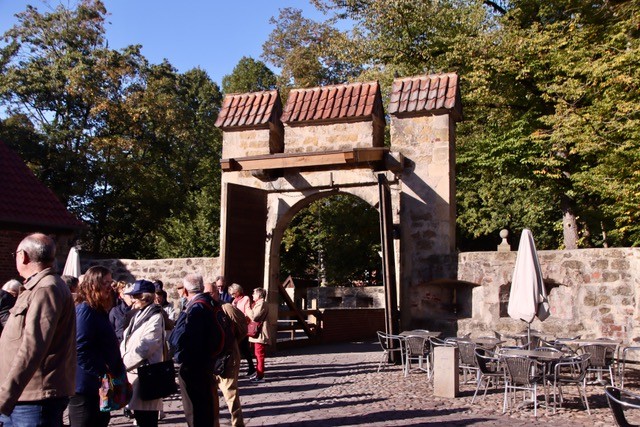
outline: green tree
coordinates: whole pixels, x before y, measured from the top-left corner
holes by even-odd
[[[559,0],[548,2],[533,0],[506,2],[451,0],[437,2],[401,0],[313,0],[317,6],[339,18],[352,19],[355,28],[344,42],[334,37],[319,43],[321,56],[327,48],[332,53],[342,46],[349,54],[353,70],[360,64],[364,75],[378,75],[383,84],[390,82],[392,74],[406,75],[454,70],[460,74],[465,120],[459,127],[457,143],[458,163],[457,173],[459,210],[458,223],[462,237],[471,239],[494,234],[504,226],[516,231],[526,226],[538,233],[537,240],[545,248],[604,245],[603,232],[607,232],[610,243],[621,245],[638,244],[637,162],[638,104],[638,1],[619,2]],[[285,56],[293,60],[293,50],[283,49]]]
[[[271,90],[276,89],[277,77],[262,61],[257,61],[250,57],[242,57],[238,63],[234,68],[231,74],[224,76],[222,82],[222,89],[225,94],[236,93],[244,93]]]
[[[58,194],[63,201],[89,225],[89,232],[84,240],[85,250],[126,257],[157,257],[159,239],[184,243],[170,235],[175,228],[163,227],[168,218],[185,218],[181,210],[193,211],[199,194],[219,194],[219,176],[220,135],[214,124],[221,102],[221,91],[202,70],[196,69],[180,74],[167,62],[151,66],[140,53],[140,46],[130,46],[118,51],[109,49],[104,36],[105,8],[100,0],[81,0],[73,10],[60,5],[53,12],[42,14],[32,6],[18,16],[20,22],[5,34],[6,44],[0,52],[0,101],[10,117],[3,122],[0,131],[21,129],[29,137],[12,143],[43,181]],[[202,213],[214,219],[216,214],[210,210]]]
[[[360,74],[362,70],[361,64],[344,58],[349,54],[342,48],[350,42],[346,34],[334,28],[331,21],[327,22],[316,22],[303,16],[301,9],[289,8],[280,9],[279,18],[271,18],[270,23],[276,26],[263,46],[263,59],[281,69],[279,81],[281,89],[289,87],[311,87],[341,83]],[[351,44],[353,51],[357,49],[356,44]],[[334,49],[338,44],[340,49]]]
[[[281,275],[317,279],[330,285],[347,285],[356,283],[377,284],[380,276],[376,276],[382,266],[379,255],[380,245],[378,211],[359,198],[347,195],[334,195],[314,202],[295,216],[284,234],[281,249]]]

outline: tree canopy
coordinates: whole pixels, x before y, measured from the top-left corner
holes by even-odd
[[[560,0],[485,1],[475,0],[311,0],[330,17],[322,24],[314,23],[291,11],[281,16],[264,49],[264,58],[277,66],[294,61],[299,55],[297,48],[316,49],[315,58],[339,58],[340,69],[352,72],[335,76],[343,81],[378,79],[388,90],[394,76],[455,71],[460,75],[464,121],[458,125],[457,150],[457,183],[459,246],[463,251],[473,240],[497,234],[502,227],[518,232],[525,227],[532,228],[541,248],[567,248],[609,245],[637,245],[640,238],[638,187],[639,102],[638,79],[640,7],[637,0],[619,2]],[[329,69],[322,62],[297,61],[308,70],[302,74],[320,76]],[[322,43],[308,44],[308,34],[299,28],[322,28]],[[331,25],[339,19],[352,20],[352,31],[340,31]],[[293,85],[306,84],[293,79]]]
[[[6,142],[17,150],[36,173],[90,228],[83,240],[83,248],[99,253],[130,257],[148,257],[173,254],[197,256],[203,253],[203,247],[192,250],[174,247],[195,223],[187,220],[194,216],[206,214],[216,228],[207,232],[209,239],[198,246],[206,246],[205,254],[217,253],[217,240],[209,237],[217,234],[217,205],[199,206],[196,195],[214,193],[219,182],[220,135],[214,124],[221,101],[220,89],[202,70],[195,69],[180,75],[170,63],[149,64],[140,52],[140,46],[133,45],[117,51],[109,48],[104,36],[105,8],[100,0],[81,0],[73,10],[60,5],[44,15],[31,6],[18,15],[19,22],[4,35],[6,44],[0,52],[0,101],[9,115],[2,122],[0,130]]]

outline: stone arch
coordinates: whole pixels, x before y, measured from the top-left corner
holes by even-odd
[[[290,224],[295,215],[311,205],[315,201],[341,194],[347,194],[358,198],[369,204],[373,208],[378,208],[378,199],[373,198],[374,194],[370,191],[365,191],[360,187],[352,187],[354,188],[341,189],[326,191],[315,190],[303,196],[280,216],[272,230],[269,252],[271,256],[269,276],[274,278],[279,274],[280,260],[280,249],[284,233]]]
[[[409,327],[423,315],[413,301],[419,299],[425,284],[435,279],[455,279],[457,263],[441,261],[455,255],[455,188],[454,167],[455,123],[462,118],[457,75],[452,73],[396,79],[393,84],[389,107],[391,146],[384,145],[386,118],[378,82],[356,83],[291,91],[284,109],[277,91],[226,95],[216,125],[223,130],[221,216],[221,270],[224,275],[243,275],[252,285],[244,287],[265,286],[269,292],[272,316],[277,316],[276,299],[278,286],[279,247],[284,231],[295,214],[314,200],[334,194],[345,193],[355,195],[377,208],[382,193],[378,186],[378,175],[382,174],[388,183],[393,227],[391,251],[395,257],[395,280],[403,326]],[[236,232],[246,229],[245,236]]]

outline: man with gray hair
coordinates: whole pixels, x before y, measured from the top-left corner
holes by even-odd
[[[203,277],[199,274],[189,274],[183,278],[183,287],[180,294],[187,299],[186,307],[180,314],[170,338],[170,345],[174,353],[174,359],[180,364],[179,373],[179,380],[183,406],[187,423],[190,427],[209,426],[216,425],[217,418],[215,400],[217,396],[214,375],[214,367],[216,346],[220,339],[219,332],[216,326],[213,311],[213,303],[210,293],[204,293]]]
[[[52,269],[55,257],[55,243],[49,236],[38,233],[27,236],[21,241],[14,255],[18,273],[25,279],[24,286],[8,319],[4,332],[0,337],[0,424],[7,426],[62,426],[62,415],[75,388],[76,354],[76,332],[74,304],[68,287]]]

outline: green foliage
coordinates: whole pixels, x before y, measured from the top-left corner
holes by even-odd
[[[32,7],[19,15],[19,23],[5,34],[6,45],[0,53],[0,65],[4,71],[0,78],[0,101],[9,114],[0,129],[25,137],[11,139],[12,143],[42,180],[81,218],[89,225],[89,231],[83,240],[84,250],[126,257],[153,257],[158,255],[157,240],[185,244],[175,234],[182,235],[186,230],[162,225],[183,220],[180,211],[195,212],[200,202],[196,198],[208,188],[208,194],[215,194],[219,179],[220,133],[214,126],[221,100],[220,90],[202,70],[196,69],[180,74],[167,62],[151,66],[141,54],[139,46],[130,46],[119,51],[109,49],[104,36],[104,18],[107,11],[99,0],[83,0],[72,10],[61,5],[51,12],[42,14]],[[192,256],[199,255],[188,248],[174,248]],[[207,231],[215,235],[218,228]]]
[[[219,255],[219,192],[213,193],[213,188],[208,188],[198,192],[189,193],[185,206],[166,220],[157,236],[157,247],[159,256],[165,258],[194,257],[211,257]]]
[[[327,285],[372,284],[379,284],[375,278],[381,267],[381,261],[379,256],[380,244],[378,212],[361,199],[347,195],[334,195],[314,202],[295,216],[284,234],[281,249],[281,277],[290,276],[326,280]]]
[[[280,9],[279,17],[269,20],[275,27],[269,38],[263,45],[263,58],[272,64],[281,69],[279,83],[281,90],[287,87],[312,87],[340,83],[359,74],[363,67],[349,59],[348,54],[356,52],[357,46],[351,43],[349,49],[344,49],[344,44],[339,46],[339,42],[349,43],[347,36],[332,26],[331,22],[319,23],[302,16],[302,11],[294,8]]]
[[[618,2],[562,0],[527,0],[508,2],[461,0],[430,1],[426,0],[313,0],[314,4],[337,19],[352,19],[355,29],[341,40],[335,37],[322,40],[319,56],[342,48],[348,52],[346,69],[363,69],[358,78],[376,76],[387,85],[392,74],[409,75],[434,72],[457,71],[461,77],[461,92],[465,120],[458,127],[457,152],[458,225],[463,249],[469,240],[497,234],[504,226],[516,232],[523,227],[532,228],[541,248],[611,245],[635,245],[640,244],[638,154],[640,108],[638,86],[640,3],[636,0]],[[562,235],[563,221],[581,234]]]
[[[242,57],[231,74],[224,76],[222,82],[222,89],[225,94],[236,93],[244,93],[271,90],[275,89],[277,81],[275,74],[261,61],[257,61],[250,57]]]

